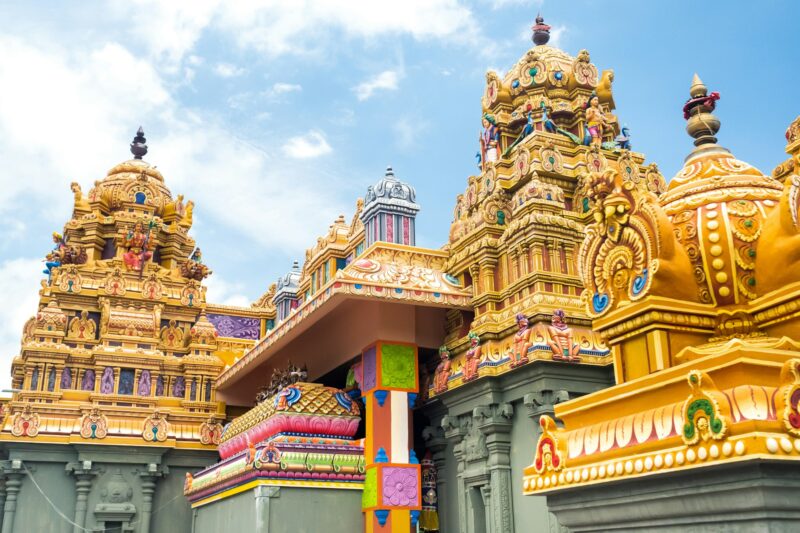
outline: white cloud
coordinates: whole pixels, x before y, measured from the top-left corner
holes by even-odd
[[[554,47],[559,48],[563,45],[562,41],[564,36],[568,31],[567,26],[563,25],[557,25],[551,27],[550,33],[550,37],[548,45]]]
[[[0,264],[0,291],[6,304],[0,307],[0,388],[10,388],[10,364],[12,359],[19,354],[22,329],[27,320],[37,312],[38,290],[42,274],[43,262],[39,259],[19,258],[6,261]]]
[[[302,90],[302,86],[298,84],[294,84],[281,82],[278,82],[273,85],[271,89],[270,94],[275,95],[279,95],[292,92],[298,92]]]
[[[395,70],[386,70],[353,88],[359,101],[363,101],[372,97],[376,90],[397,90],[400,75]]]
[[[214,68],[214,73],[221,77],[226,78],[238,77],[246,73],[248,71],[244,68],[228,63],[218,63]]]
[[[425,121],[420,119],[407,117],[403,117],[394,121],[392,127],[394,133],[396,147],[405,151],[417,145],[423,132],[428,128],[429,124]]]
[[[366,38],[407,34],[418,40],[435,39],[465,42],[474,41],[481,31],[470,9],[457,0],[397,0],[376,2],[372,0],[296,0],[289,9],[282,0],[244,0],[233,2],[218,0],[175,1],[145,0],[130,3],[119,0],[114,4],[117,17],[126,24],[133,36],[155,57],[174,63],[193,50],[204,32],[213,29],[226,32],[242,47],[255,49],[270,57],[324,50],[332,36],[328,33],[334,29],[347,37]]]
[[[331,153],[332,149],[322,132],[317,130],[313,130],[305,135],[292,137],[288,139],[282,148],[283,152],[288,156],[297,159],[309,159],[314,158]]]
[[[249,307],[252,301],[245,294],[245,287],[243,283],[231,283],[225,280],[216,274],[213,274],[204,281],[207,288],[206,301],[216,303],[216,304]]]

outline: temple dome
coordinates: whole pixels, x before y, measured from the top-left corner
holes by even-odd
[[[659,201],[675,227],[678,238],[685,248],[694,267],[695,279],[699,287],[701,301],[721,305],[731,305],[755,298],[757,294],[755,264],[756,250],[765,220],[780,198],[783,187],[780,183],[749,164],[737,159],[727,149],[716,144],[716,134],[720,125],[719,121],[712,113],[719,95],[714,93],[709,94],[696,74],[690,91],[691,97],[684,108],[688,132],[695,140],[695,148],[687,157],[684,165],[670,182],[668,190]]]
[[[162,214],[165,206],[172,201],[172,194],[164,183],[163,175],[153,166],[140,158],[148,152],[141,127],[131,146],[131,152],[135,155],[133,159],[118,164],[109,170],[105,178],[95,183],[95,187],[90,191],[89,198],[90,203],[100,204],[102,211],[113,212],[125,209],[144,210],[150,210],[153,214],[158,216]]]
[[[365,220],[378,211],[389,208],[392,212],[401,212],[413,215],[419,211],[420,207],[415,201],[416,195],[415,189],[409,184],[401,181],[396,178],[391,167],[387,167],[385,175],[373,186],[368,187],[365,197],[364,209],[361,214],[361,220]]]

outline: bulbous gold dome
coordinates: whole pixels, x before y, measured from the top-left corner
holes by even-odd
[[[109,170],[106,177],[95,185],[89,195],[89,202],[100,202],[106,210],[110,212],[139,207],[149,208],[157,216],[161,215],[165,206],[172,201],[172,195],[169,189],[165,186],[163,176],[157,169],[141,159],[133,159],[119,164]]]

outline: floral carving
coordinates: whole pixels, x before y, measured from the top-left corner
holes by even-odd
[[[33,437],[37,436],[39,432],[40,420],[38,414],[34,413],[30,405],[26,404],[21,412],[18,412],[13,416],[12,421],[11,434],[17,437],[25,436],[29,437]]]
[[[145,441],[152,442],[162,442],[166,441],[169,429],[169,425],[165,416],[157,410],[145,420],[143,426],[142,436]]]
[[[80,428],[80,434],[83,439],[102,439],[107,435],[108,429],[108,422],[106,416],[100,412],[97,407],[93,407],[89,412],[82,415],[79,422]]]
[[[727,437],[728,429],[728,420],[730,416],[728,404],[724,396],[717,389],[710,377],[704,372],[693,370],[689,372],[687,380],[692,392],[684,403],[682,411],[683,415],[683,424],[681,435],[686,445],[694,445],[701,441],[714,440],[721,440]]]
[[[201,424],[200,429],[200,440],[203,445],[218,445],[220,441],[220,437],[223,429],[221,424],[212,416],[206,421]]]
[[[383,479],[382,484],[383,505],[397,507],[414,507],[419,505],[419,494],[420,490],[417,467],[387,467],[382,468]]]
[[[780,387],[776,395],[776,410],[786,431],[796,437],[800,437],[800,359],[792,359],[785,362],[782,368],[780,378]]]
[[[563,469],[565,465],[564,457],[566,457],[565,442],[561,437],[560,432],[552,418],[546,415],[540,416],[539,423],[542,431],[537,444],[535,457],[533,465],[536,472],[540,474],[553,471],[557,472]]]

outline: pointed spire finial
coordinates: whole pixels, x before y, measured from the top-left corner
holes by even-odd
[[[142,127],[140,126],[130,146],[130,152],[134,155],[134,159],[142,160],[143,156],[147,154],[148,150],[146,143],[146,139],[144,136],[144,132]]]
[[[532,39],[535,45],[545,45],[549,41],[550,35],[550,31],[551,27],[543,22],[544,20],[541,14],[537,14],[535,21],[535,25],[532,26],[533,34]]]
[[[686,129],[688,134],[694,138],[694,144],[697,148],[691,153],[695,154],[702,146],[702,150],[722,148],[716,145],[717,140],[715,136],[720,128],[720,121],[713,113],[716,103],[720,96],[717,92],[708,93],[707,88],[698,75],[695,72],[690,88],[690,98],[683,107],[684,117],[687,121]]]
[[[298,271],[300,270],[299,261],[294,259],[292,269],[294,271]]]

